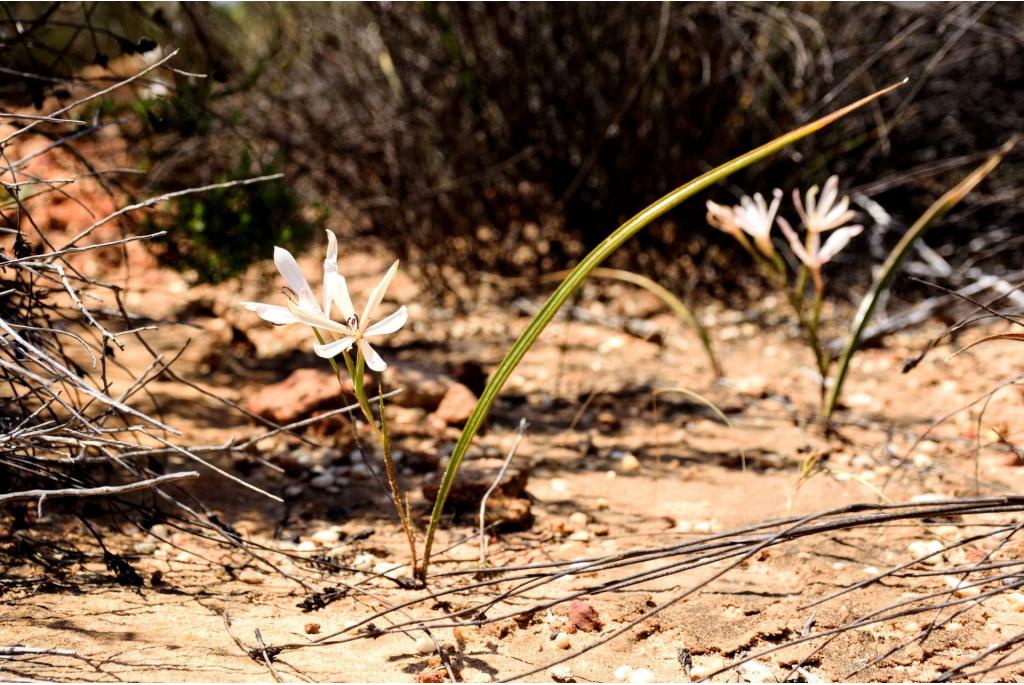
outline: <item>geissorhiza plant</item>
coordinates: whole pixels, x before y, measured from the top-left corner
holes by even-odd
[[[784,217],[776,217],[777,205],[767,207],[758,194],[753,201],[744,197],[738,207],[726,207],[708,201],[708,223],[736,237],[759,265],[768,267],[766,273],[774,283],[787,290],[788,298],[796,310],[815,355],[822,378],[822,398],[821,417],[827,421],[835,411],[850,364],[882,294],[892,281],[902,261],[913,245],[935,222],[955,206],[992,172],[1017,144],[1019,137],[1013,136],[981,164],[931,205],[907,230],[878,270],[871,288],[860,302],[838,361],[831,387],[825,395],[832,358],[820,341],[819,331],[823,288],[822,268],[864,229],[858,225],[848,225],[856,213],[850,209],[848,198],[839,194],[839,182],[836,176],[828,178],[819,197],[817,187],[813,187],[801,198],[800,193],[794,189],[793,201],[806,234],[803,241]],[[791,287],[788,270],[778,261],[773,259],[769,265],[764,258],[772,256],[763,245],[769,244],[772,221],[777,221],[801,268]],[[808,274],[814,287],[815,297],[810,317],[806,316],[804,297]],[[743,233],[754,236],[758,251],[752,250]],[[822,244],[822,235],[829,234]]]
[[[384,371],[387,365],[369,342],[372,338],[397,332],[407,321],[408,311],[404,304],[391,314],[374,323],[374,319],[386,293],[398,270],[398,261],[394,263],[371,291],[361,314],[356,314],[345,279],[338,271],[338,243],[334,232],[327,230],[328,246],[323,268],[322,298],[318,300],[294,257],[285,249],[275,246],[274,261],[285,282],[286,305],[279,305],[242,301],[242,306],[256,313],[265,320],[276,325],[301,324],[311,327],[316,337],[312,347],[318,356],[328,359],[341,383],[340,370],[333,358],[341,355],[352,381],[357,401],[383,451],[386,475],[392,498],[408,541],[412,557],[412,568],[416,568],[416,550],[408,499],[402,496],[397,480],[388,428],[384,413],[383,392],[379,392],[379,422],[373,411],[364,383],[365,367],[378,372]],[[340,314],[340,321],[331,317],[335,310]],[[351,353],[355,348],[354,361]]]
[[[823,399],[830,360],[820,341],[821,311],[824,293],[823,266],[833,259],[863,228],[859,225],[848,225],[856,213],[849,208],[849,198],[839,194],[839,178],[834,175],[828,178],[819,194],[819,186],[812,186],[802,198],[798,189],[793,191],[793,202],[805,233],[802,239],[784,217],[778,215],[783,193],[776,188],[770,206],[759,193],[752,198],[744,196],[738,206],[728,207],[707,201],[709,224],[734,236],[764,270],[776,286],[787,291],[787,298],[794,308],[814,355],[820,376]],[[799,266],[796,274],[792,275],[772,245],[771,231],[777,221]],[[813,306],[807,311],[805,293],[809,275],[814,291]],[[754,238],[755,251],[747,239],[747,235]]]
[[[776,189],[773,193],[773,200],[769,205],[760,193],[755,193],[754,197],[743,196],[738,206],[725,206],[707,200],[707,220],[710,225],[731,235],[753,254],[757,254],[751,250],[747,235],[751,237],[761,256],[775,260],[777,255],[771,240],[771,230],[782,201],[782,190]]]

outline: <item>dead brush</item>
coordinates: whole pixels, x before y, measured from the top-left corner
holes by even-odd
[[[266,177],[185,189],[133,201],[103,178],[128,172],[98,153],[81,153],[78,149],[103,150],[103,146],[84,147],[126,121],[97,114],[89,121],[79,117],[110,94],[128,89],[172,67],[177,53],[168,52],[126,77],[100,81],[54,80],[68,90],[62,105],[49,104],[47,115],[0,111],[0,180],[4,193],[0,207],[5,226],[0,231],[0,482],[0,515],[7,524],[0,538],[0,558],[5,577],[16,568],[0,591],[23,586],[39,591],[104,581],[89,574],[69,574],[69,568],[89,560],[103,563],[114,582],[136,588],[143,580],[126,553],[108,541],[109,528],[126,524],[154,532],[157,524],[209,539],[246,555],[254,563],[272,570],[277,566],[181,485],[206,471],[278,502],[281,498],[226,471],[217,462],[246,444],[189,445],[165,418],[149,385],[161,377],[189,384],[235,411],[235,403],[177,374],[173,366],[188,343],[171,356],[153,351],[144,335],[156,329],[159,322],[128,311],[124,286],[84,272],[82,256],[125,250],[162,233],[132,234],[132,215],[172,198],[201,193],[212,188],[262,182]],[[92,212],[86,224],[51,230],[40,218],[47,203],[58,195],[77,203],[83,185],[114,203],[114,209],[100,216]],[[101,552],[58,536],[50,515],[56,511],[78,518]],[[152,357],[145,368],[127,368],[120,353],[135,344]],[[25,577],[20,571],[33,566],[43,569],[43,578]],[[269,424],[269,433],[295,431],[292,427]],[[157,411],[139,409],[141,399],[157,405]],[[114,226],[120,226],[122,238],[108,239]],[[192,463],[193,469],[172,468],[182,460]],[[54,179],[51,175],[53,168],[61,168],[65,175]]]
[[[766,550],[794,546],[827,560],[836,552],[858,549],[856,562],[875,568],[866,578],[821,591],[804,588],[784,639],[726,656],[720,666],[694,671],[694,679],[709,679],[721,674],[736,680],[736,669],[786,650],[788,666],[771,669],[780,682],[802,682],[827,663],[831,643],[867,629],[914,619],[917,627],[882,651],[856,660],[843,679],[871,678],[876,666],[958,621],[984,617],[988,606],[1024,603],[1024,563],[1013,553],[1023,525],[1024,497],[1011,495],[897,504],[856,504],[800,516],[792,516],[680,542],[570,560],[439,571],[430,576],[431,591],[417,593],[397,603],[378,602],[379,610],[348,627],[307,642],[274,645],[278,653],[353,644],[385,634],[480,627],[514,619],[528,624],[530,619],[578,599],[592,600],[650,587],[655,581],[674,580],[668,597],[566,654],[513,674],[501,674],[500,682],[516,682],[570,661],[637,630],[685,600],[716,590],[744,565],[756,564]],[[882,563],[879,549],[851,543],[888,530],[932,524],[948,520],[963,532],[921,554],[903,555],[897,562]],[[998,675],[1019,664],[1023,633],[951,661],[937,676],[938,681]],[[839,620],[818,617],[822,609],[887,586],[903,589],[908,597],[844,613]],[[571,578],[577,587],[568,593],[557,586]]]

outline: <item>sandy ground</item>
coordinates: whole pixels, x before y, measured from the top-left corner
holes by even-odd
[[[499,533],[489,543],[490,566],[572,561],[693,541],[777,517],[808,514],[853,503],[1020,493],[1024,474],[994,431],[1015,445],[1022,439],[1019,385],[995,393],[979,420],[980,404],[940,423],[923,443],[912,447],[931,425],[1019,373],[1022,346],[998,342],[949,360],[950,345],[941,345],[913,373],[900,374],[901,362],[943,328],[938,324],[890,338],[885,348],[865,350],[856,360],[834,434],[808,424],[818,395],[809,355],[773,305],[743,314],[710,307],[700,311],[718,343],[727,378],[715,381],[695,337],[647,296],[625,285],[588,286],[577,320],[554,322],[511,380],[471,458],[498,457],[508,449],[521,416],[531,423],[515,462],[531,472],[526,488],[535,520],[526,530]],[[426,593],[362,571],[408,576],[408,551],[384,494],[353,459],[350,432],[340,423],[311,430],[316,447],[280,437],[259,442],[258,457],[294,466],[286,476],[257,464],[245,477],[275,493],[291,492],[284,507],[208,473],[190,489],[248,540],[288,554],[260,552],[278,571],[233,548],[166,526],[158,539],[121,520],[104,539],[109,548],[129,560],[146,584],[136,589],[114,583],[81,523],[54,505],[32,533],[94,553],[48,583],[40,566],[16,555],[18,533],[0,536],[6,577],[24,581],[0,595],[0,643],[74,652],[0,657],[0,677],[7,679],[126,681],[291,681],[428,681],[446,674],[438,653],[420,654],[423,632],[372,635],[315,645],[311,642]],[[808,603],[919,557],[922,551],[979,535],[1015,518],[1013,513],[945,520],[917,521],[818,535],[765,549],[622,635],[568,662],[572,674],[545,666],[608,636],[725,568],[725,562],[681,569],[638,584],[584,595],[602,628],[587,633],[566,616],[566,604],[489,624],[431,631],[453,669],[465,681],[487,683],[542,668],[528,680],[609,681],[621,666],[650,670],[655,681],[698,679],[738,658],[816,631],[826,631],[888,605],[943,591],[953,599],[948,570],[980,561],[1020,559],[1019,541],[1011,535],[981,537],[894,576],[810,608]],[[927,681],[1024,630],[1024,614],[1011,592],[981,596],[960,592],[971,608],[956,617],[937,609],[844,631],[815,654],[821,640],[789,646],[715,679]],[[239,289],[187,288],[175,277],[152,278],[130,304],[171,323],[146,336],[159,351],[170,353],[192,338],[178,372],[239,402],[296,368],[317,366],[301,331],[273,329],[231,305],[238,297],[274,298],[272,275],[252,272]],[[393,364],[383,382],[398,386],[409,363],[468,379],[474,363],[489,371],[527,319],[517,305],[486,305],[470,316],[413,304],[410,325],[381,350]],[[259,432],[249,419],[177,383],[163,379],[150,383],[151,399],[192,444],[218,444]],[[472,517],[462,516],[442,530],[431,588],[459,590],[486,576],[474,575],[479,555]],[[431,427],[428,410],[404,406],[399,396],[391,406],[397,448],[407,455],[446,457],[459,429]],[[663,558],[550,580],[490,612],[495,617],[668,563]],[[436,619],[487,600],[511,584],[463,590],[372,619],[377,630],[399,621]],[[403,470],[422,537],[430,509],[419,488],[436,468]],[[342,261],[360,301],[384,262]],[[348,584],[348,593],[314,612],[296,606],[316,592]],[[249,658],[258,632],[266,646],[296,645],[274,656],[273,673],[261,656]],[[1024,673],[1012,654],[990,678],[1019,683]],[[647,322],[658,335],[643,340],[614,323],[624,318]],[[687,388],[717,403],[730,419],[728,426],[698,401],[671,388]],[[323,530],[337,530],[340,539],[309,553],[301,545]],[[332,468],[339,481],[328,491],[310,485],[311,478]],[[329,572],[306,561],[316,552],[351,570]],[[416,302],[417,287],[404,279],[393,290],[398,300]],[[925,639],[883,656],[935,620],[937,626]],[[120,361],[140,369],[149,359],[136,345]],[[228,345],[233,324],[247,339]]]

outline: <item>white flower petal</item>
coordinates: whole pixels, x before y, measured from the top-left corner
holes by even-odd
[[[809,267],[813,265],[813,260],[806,250],[796,233],[785,219],[781,217],[778,220],[781,230],[788,241],[793,252],[801,262]]]
[[[360,319],[360,325],[364,331],[377,307],[381,302],[388,288],[397,273],[399,262],[396,260],[382,278],[380,282],[374,287],[369,296],[362,315]]]
[[[802,223],[806,226],[808,222],[808,216],[803,204],[799,189],[794,188],[792,192],[792,200],[798,215]]]
[[[824,186],[818,205],[818,213],[819,217],[827,216],[838,195],[838,175],[832,175],[827,180]]]
[[[297,294],[305,289],[309,289],[307,281],[296,261],[290,252],[280,247],[274,247],[274,261],[277,268],[281,274],[290,290]]]
[[[330,230],[326,230],[328,241],[328,246],[323,267],[323,310],[326,315],[330,317],[331,307],[331,302],[334,294],[328,284],[328,277],[332,274],[338,274],[338,245],[336,235]]]
[[[364,333],[365,337],[370,337],[384,335],[393,333],[397,331],[407,322],[408,316],[407,306],[403,306],[387,317],[369,326]]]
[[[735,221],[734,212],[732,208],[721,205],[709,200],[706,204],[707,211],[706,220],[709,225],[728,234],[736,236],[739,232],[738,228]]]
[[[332,358],[351,348],[355,342],[355,338],[351,336],[347,336],[335,341],[324,344],[314,344],[314,350],[317,355],[323,358]]]
[[[817,254],[817,260],[819,264],[823,264],[829,261],[848,244],[851,239],[862,232],[862,226],[857,225],[841,228],[832,233],[829,238]]]
[[[338,323],[324,316],[318,311],[306,309],[289,302],[287,306],[290,313],[294,315],[297,321],[314,327],[339,333],[348,336],[353,335],[357,332],[346,326]],[[314,305],[319,310],[319,305]]]
[[[328,240],[328,246],[324,262],[324,273],[337,273],[338,269],[338,245],[337,238],[333,231],[327,229],[326,232]]]
[[[768,209],[767,215],[770,223],[774,222],[774,219],[778,212],[783,196],[781,189],[776,188],[773,192],[773,200]]]
[[[324,284],[325,294],[328,304],[332,304],[337,306],[342,316],[342,319],[347,322],[354,316],[355,312],[347,285],[346,279],[338,273],[331,273],[326,275]],[[332,312],[328,308],[325,312],[329,317]]]
[[[241,302],[240,304],[248,310],[256,313],[263,319],[276,325],[283,325],[295,323],[298,321],[288,308],[283,306],[252,302]]]
[[[374,371],[379,372],[383,371],[387,368],[387,364],[383,360],[365,339],[361,339],[358,343],[359,348],[365,360],[367,367]]]
[[[818,186],[814,184],[807,192],[805,197],[806,209],[808,220],[805,227],[811,230],[813,226],[817,224],[818,208],[817,198],[819,190]]]

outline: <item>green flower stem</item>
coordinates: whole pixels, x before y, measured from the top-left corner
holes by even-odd
[[[817,131],[905,83],[905,79],[812,122],[776,138],[771,141],[713,169],[672,191],[647,207],[616,229],[588,254],[556,289],[525,329],[499,364],[480,397],[454,449],[442,478],[434,505],[424,547],[423,563],[417,574],[422,582],[426,581],[429,565],[431,548],[444,506],[458,470],[473,439],[483,423],[502,388],[527,352],[567,300],[595,269],[636,233],[653,221],[692,196],[736,172]]]
[[[415,574],[418,564],[415,537],[413,533],[408,499],[403,497],[398,481],[393,456],[390,435],[386,420],[383,396],[378,396],[380,420],[379,426],[373,414],[365,388],[365,360],[361,349],[357,349],[357,356],[354,367],[348,353],[344,353],[344,357],[353,379],[354,391],[361,408],[383,450],[386,479],[390,490],[390,496],[408,542],[411,556],[411,568]]]
[[[365,361],[361,351],[357,351],[357,358],[354,364],[348,351],[342,353],[348,372],[353,381],[354,394],[361,409],[383,450],[386,476],[391,498],[408,541],[411,555],[411,567],[415,573],[418,565],[415,538],[412,528],[411,513],[407,496],[403,498],[398,482],[393,457],[391,441],[385,415],[383,388],[379,387],[378,397],[380,421],[378,425],[367,396],[364,383]],[[328,358],[330,363],[343,389],[340,369],[333,358]],[[318,329],[312,328],[321,345],[326,344],[323,336]]]
[[[828,357],[822,346],[820,333],[821,313],[823,302],[824,288],[820,285],[816,285],[815,296],[809,328],[809,338],[820,376],[820,401],[824,404],[827,387],[827,377],[829,362]]]

